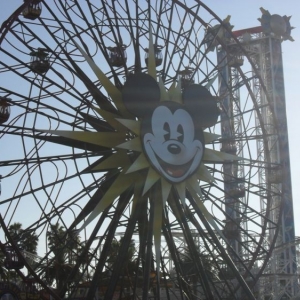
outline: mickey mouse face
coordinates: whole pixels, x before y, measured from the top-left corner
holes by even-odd
[[[175,183],[183,181],[197,169],[202,159],[204,147],[203,142],[202,132],[196,134],[196,128],[192,116],[183,106],[173,102],[164,102],[155,108],[151,116],[143,122],[142,127],[143,145],[145,152],[154,168],[168,180]]]
[[[183,100],[183,104],[170,101],[159,102],[160,98],[160,91],[157,82],[149,75],[142,73],[129,76],[123,88],[122,95],[124,103],[129,111],[142,119],[141,137],[144,151],[152,166],[166,179],[172,183],[178,183],[183,181],[196,171],[200,164],[204,153],[204,148],[203,127],[209,127],[216,123],[219,113],[216,103],[208,90],[199,85],[192,85],[185,89],[182,96]]]

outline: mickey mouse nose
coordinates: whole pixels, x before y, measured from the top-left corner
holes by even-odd
[[[168,147],[168,151],[173,154],[179,154],[181,150],[181,149],[178,145],[174,144],[170,144]]]

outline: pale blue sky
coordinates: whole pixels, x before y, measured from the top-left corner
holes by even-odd
[[[300,236],[300,220],[298,216],[300,212],[300,190],[298,186],[300,182],[300,157],[299,159],[300,145],[299,131],[300,125],[300,81],[298,75],[300,67],[300,0],[288,0],[284,1],[274,0],[251,0],[247,1],[241,0],[204,0],[203,2],[207,5],[223,20],[227,15],[231,15],[231,24],[234,25],[234,29],[240,29],[259,26],[260,24],[257,18],[261,17],[260,7],[264,8],[273,14],[292,16],[291,21],[292,26],[297,27],[291,32],[295,42],[285,41],[282,46],[283,51],[284,71],[286,100],[290,147],[290,155],[292,176],[294,207],[294,211],[296,228],[296,235]],[[1,5],[0,14],[0,23],[2,23],[24,1],[20,0],[9,0],[11,1],[0,0]]]

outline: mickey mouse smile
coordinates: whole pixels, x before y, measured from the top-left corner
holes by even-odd
[[[186,178],[190,175],[201,160],[202,156],[203,149],[197,148],[195,154],[188,162],[181,164],[168,163],[162,159],[156,154],[151,146],[151,141],[148,141],[148,143],[145,147],[148,156],[152,158],[152,163],[159,172],[164,175],[164,177],[170,181],[175,182],[180,182]],[[175,152],[175,154],[180,154],[181,148],[177,145],[173,143],[168,146],[168,150],[170,151],[170,155]],[[152,154],[148,153],[152,150]]]

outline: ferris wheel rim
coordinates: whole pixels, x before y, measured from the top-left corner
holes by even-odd
[[[252,260],[250,264],[250,269],[251,269],[255,262],[256,258],[261,255],[261,249],[263,248],[262,244],[264,243],[264,237],[266,236],[261,236],[259,242],[256,242],[258,246],[257,247],[254,253]],[[263,219],[264,225],[260,227],[262,228],[262,233],[265,233],[267,229],[268,224],[270,223],[269,217],[266,213],[266,215],[261,215]],[[120,77],[119,72],[118,74],[116,70],[117,69],[110,65],[111,69],[108,73],[111,77],[109,78],[114,78],[115,80],[118,75]],[[266,265],[268,260],[275,243],[276,238],[274,238],[271,245],[269,246],[268,251],[267,257],[263,260]],[[74,110],[73,114],[76,115],[75,118],[76,119],[78,123],[85,119],[85,117],[82,117],[78,109],[75,113],[75,110]],[[72,152],[69,157],[71,158],[75,158],[76,156],[80,157],[80,154],[75,151],[76,147],[72,147]],[[45,143],[50,142],[56,140],[52,137],[46,137],[45,135],[44,141],[42,138],[44,144]],[[76,170],[74,176],[76,177],[79,173],[80,168],[75,161],[75,166]],[[66,204],[63,204],[60,208],[59,214],[63,215],[64,213]],[[93,174],[93,176],[96,184],[95,185],[94,189],[96,189],[96,185],[98,184],[98,180],[99,181],[107,179],[103,177],[97,179],[97,181]],[[90,156],[92,158],[92,154],[87,154],[86,156],[88,164],[90,164],[90,167],[94,164],[89,161]],[[40,132],[36,134],[33,138],[34,139],[38,138],[38,135],[44,131],[41,130]],[[80,177],[81,185],[85,186],[84,180]],[[256,100],[254,96],[252,96],[252,101],[254,105]],[[87,195],[89,193],[88,188],[89,190],[89,186],[85,187]],[[269,211],[268,206],[270,209],[270,204],[268,201],[266,210]],[[263,268],[261,268],[259,272],[260,275],[263,271]],[[265,142],[265,146],[267,150],[268,147],[267,142]],[[62,178],[59,182],[58,180],[57,183],[65,181]],[[277,227],[276,231],[277,230],[275,235],[277,235],[279,229]],[[244,73],[240,70],[241,77]],[[261,121],[261,125],[265,125],[263,121]],[[265,188],[267,191],[271,188],[267,187]],[[180,1],[175,1],[175,3],[180,3]],[[245,136],[245,141],[248,137],[249,136]],[[14,196],[17,200],[18,195]],[[88,107],[89,105],[88,100],[87,102],[86,101]],[[47,78],[47,74],[45,74],[45,78]],[[88,108],[88,110],[92,111],[92,109]],[[22,135],[26,136],[26,134],[22,133]],[[214,167],[211,168],[213,169],[218,170]],[[74,201],[78,201],[74,197]],[[75,121],[74,122],[74,127],[72,128],[75,128]],[[80,128],[81,125],[76,125]],[[107,103],[108,107],[111,105]],[[29,132],[28,137],[31,136]],[[57,159],[60,157],[56,155]],[[81,94],[78,94],[78,99],[80,95]],[[200,3],[200,0],[196,2]],[[78,67],[76,71],[79,71]],[[46,185],[45,187],[51,187]],[[35,190],[36,193],[39,190]],[[259,279],[259,276],[255,277]],[[35,85],[38,86],[38,83]],[[48,106],[51,108],[51,105]],[[25,5],[24,3],[22,7]],[[37,99],[38,103],[39,99]],[[241,112],[241,114],[243,113],[245,112]],[[260,167],[256,167],[257,169]],[[32,170],[33,174],[34,170]],[[221,183],[222,179],[220,179]],[[31,192],[27,192],[28,194]],[[254,209],[252,212],[254,213]],[[45,221],[48,219],[44,219]],[[75,65],[74,63],[73,68]],[[181,5],[183,5],[182,2]],[[250,90],[250,88],[247,89]],[[82,104],[85,105],[85,103]],[[255,109],[252,110],[255,111]],[[54,156],[51,157],[54,158]],[[222,188],[219,189],[222,190]],[[71,113],[70,116],[72,115]]]

